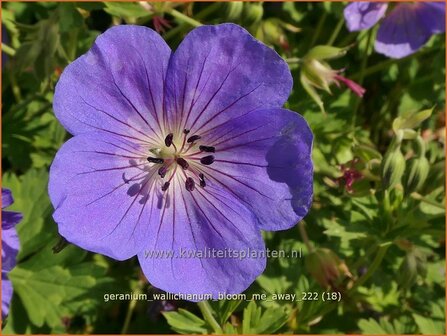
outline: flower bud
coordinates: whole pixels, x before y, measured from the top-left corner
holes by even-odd
[[[305,266],[307,270],[323,288],[334,287],[342,280],[346,277],[350,277],[352,276],[346,264],[332,251],[326,248],[320,248],[307,255],[305,261]]]
[[[321,60],[331,59],[343,56],[347,53],[347,48],[341,48],[330,46],[324,45],[320,45],[313,48],[306,54],[306,58],[312,59]]]
[[[250,26],[254,24],[259,22],[262,18],[264,12],[262,3],[244,3],[243,11],[242,15],[243,19],[243,24],[246,26]]]
[[[408,173],[404,177],[404,184],[406,193],[410,193],[419,190],[423,185],[427,178],[430,169],[430,165],[426,157],[422,156],[423,157],[417,157],[410,159],[408,165],[409,166]]]
[[[330,85],[335,84],[340,87],[342,83],[361,98],[366,91],[363,87],[351,80],[339,74],[344,70],[334,70],[323,60],[341,56],[345,53],[344,49],[327,46],[319,46],[310,50],[308,54],[302,59],[300,79],[305,90],[320,107],[320,109],[324,112],[323,104],[315,89],[321,89],[331,94]]]
[[[384,158],[382,168],[382,179],[383,187],[386,189],[400,183],[402,177],[404,172],[406,163],[405,164],[405,159],[399,148],[396,149],[387,153]]]
[[[427,273],[426,262],[426,257],[419,249],[415,249],[407,253],[401,264],[399,268],[399,274],[397,278],[397,281],[402,288],[408,288],[412,286],[416,281],[418,276],[425,277]]]
[[[224,15],[227,20],[230,21],[234,22],[235,21],[239,21],[241,18],[244,5],[245,4],[241,1],[236,1],[232,2],[227,2],[222,4],[224,9]]]

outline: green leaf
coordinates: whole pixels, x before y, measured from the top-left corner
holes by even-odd
[[[282,308],[269,308],[262,312],[262,308],[257,306],[255,302],[251,301],[244,310],[243,314],[242,329],[242,334],[271,334],[279,330],[287,321],[288,317]]]
[[[413,129],[419,127],[422,122],[431,116],[432,113],[434,108],[430,109],[427,109],[413,114],[408,116],[402,117],[398,117],[394,120],[393,125],[393,130],[396,132],[401,129]]]
[[[141,5],[137,3],[123,2],[104,2],[105,6],[106,6],[104,10],[111,15],[116,16],[125,20],[129,23],[135,23],[137,19],[145,18],[149,19],[153,14],[144,9]]]
[[[341,48],[325,45],[320,45],[313,48],[307,53],[305,57],[307,58],[321,60],[331,59],[344,56],[347,52],[347,48]]]
[[[93,310],[101,302],[100,287],[108,284],[112,281],[104,276],[106,269],[92,262],[82,262],[87,253],[71,245],[63,251],[56,255],[51,252],[51,247],[47,246],[37,254],[23,262],[19,263],[9,274],[14,289],[24,306],[32,324],[40,327],[46,324],[51,327],[62,326],[62,318],[77,313],[80,309],[84,310],[88,307]]]
[[[221,300],[217,302],[217,306],[215,309],[218,319],[218,323],[223,326],[225,323],[242,302],[241,300]],[[211,302],[214,308],[216,306],[215,302]]]
[[[17,225],[17,229],[21,246],[17,260],[22,260],[47,245],[49,240],[56,237],[57,226],[51,219],[52,208],[47,194],[48,172],[44,169],[31,169],[26,174],[19,177],[10,172],[6,173],[3,177],[3,186],[12,190],[14,199],[14,203],[9,209],[23,213],[23,220]]]
[[[318,106],[323,113],[325,113],[324,104],[317,92],[311,85],[309,82],[301,72],[300,80],[302,85],[305,90]]]
[[[445,331],[444,326],[444,321],[442,320],[437,320],[417,314],[413,314],[414,319],[419,329],[422,334],[430,334],[437,335],[444,334]]]
[[[361,329],[363,334],[387,334],[387,333],[377,321],[371,318],[367,319],[369,320],[363,319],[361,319],[358,324],[360,329]]]
[[[206,327],[206,322],[197,316],[190,312],[184,309],[180,309],[176,312],[162,312],[167,321],[173,330],[181,334],[206,334],[209,332]]]

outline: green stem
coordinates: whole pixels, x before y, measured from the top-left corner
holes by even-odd
[[[373,261],[369,267],[366,273],[356,281],[352,288],[349,290],[349,294],[350,293],[354,292],[357,288],[363,285],[375,272],[382,262],[387,250],[392,244],[392,242],[388,242],[380,245],[379,246],[378,251]]]
[[[124,323],[121,332],[121,334],[125,335],[128,334],[128,330],[130,325],[131,317],[132,319],[133,312],[136,306],[137,302],[138,301],[133,298],[132,299],[129,303],[129,306],[126,314]],[[134,293],[137,297],[142,293],[142,289],[143,283],[140,281],[137,286]]]
[[[202,23],[174,9],[172,9],[167,12],[168,13],[180,21],[188,24],[194,27],[197,27],[202,26]]]
[[[302,221],[298,223],[298,227],[300,232],[301,237],[307,248],[309,254],[310,253],[314,251],[313,246],[312,246],[308,237],[307,232],[305,228],[305,223],[306,222]]]
[[[342,16],[338,22],[337,25],[334,30],[327,43],[327,45],[333,45],[339,34],[345,22],[345,20],[343,16]]]
[[[3,52],[4,52],[8,55],[12,57],[15,56],[16,52],[13,48],[3,43],[1,43],[1,47]]]
[[[372,244],[366,251],[364,255],[354,263],[351,265],[351,269],[357,269],[362,266],[362,265],[369,256],[376,250],[377,246],[377,244]]]
[[[301,62],[301,59],[297,57],[292,57],[294,58],[288,58],[284,60],[289,64],[296,64]]]
[[[221,327],[214,317],[212,313],[212,309],[208,302],[206,301],[202,301],[197,303],[198,306],[205,320],[212,328],[216,334],[222,334],[223,332],[222,328]]]
[[[361,66],[360,75],[358,81],[361,86],[362,86],[365,75],[365,71],[369,54],[371,43],[372,42],[373,30],[371,29],[368,33],[367,41],[366,44],[364,57],[363,57]],[[353,129],[355,128],[357,113],[360,105],[361,99],[357,97],[355,103],[353,110],[352,122],[351,123]]]
[[[310,48],[312,48],[318,40],[320,34],[324,24],[327,17],[327,12],[325,11],[321,17],[319,21],[316,29],[313,36],[312,40],[310,44]]]
[[[386,252],[393,242],[387,242],[379,245],[379,248],[375,258],[365,274],[360,278],[356,282],[351,289],[347,292],[347,296],[348,295],[354,292],[357,288],[365,283],[375,272],[382,262]],[[325,307],[319,312],[319,316],[324,316],[336,308],[338,306],[334,301],[334,303],[323,306]]]
[[[220,8],[221,8],[222,4],[219,2],[215,2],[210,5],[209,5],[205,8],[196,14],[194,15],[196,19],[202,20],[215,11]]]
[[[430,200],[426,198],[422,195],[416,192],[414,192],[410,194],[410,197],[416,200],[429,204],[443,210],[446,208],[443,205],[436,202]]]

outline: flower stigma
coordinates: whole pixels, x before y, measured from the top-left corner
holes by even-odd
[[[202,188],[206,187],[205,176],[200,170],[200,165],[211,165],[214,161],[214,155],[199,156],[205,153],[216,153],[215,146],[199,145],[198,143],[202,136],[195,134],[188,136],[190,132],[188,129],[184,129],[181,137],[175,137],[174,133],[167,134],[164,140],[164,144],[159,148],[154,148],[150,149],[151,155],[147,157],[147,161],[156,165],[160,165],[158,172],[159,177],[163,179],[168,176],[167,180],[162,185],[161,190],[164,191],[168,190],[172,180],[178,172],[184,174],[185,180],[185,189],[191,192],[195,189],[197,183]],[[176,145],[176,140],[182,139]],[[182,169],[177,169],[179,167]]]

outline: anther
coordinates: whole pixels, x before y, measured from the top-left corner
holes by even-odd
[[[205,146],[201,145],[200,144],[199,149],[204,152],[209,152],[214,153],[215,151],[215,147],[211,146]]]
[[[192,143],[202,138],[200,137],[202,136],[196,135],[194,135],[192,136],[187,139],[187,143]]]
[[[161,164],[165,163],[163,162],[165,161],[161,158],[148,157],[147,160],[148,161],[152,163]]]
[[[164,178],[168,170],[168,167],[166,166],[161,166],[163,167],[159,168],[158,173],[162,179],[163,178]]]
[[[161,189],[162,191],[166,191],[169,187],[170,186],[170,182],[165,182],[162,187]]]
[[[165,140],[165,144],[168,148],[169,147],[172,145],[173,139],[173,133],[169,133],[166,137]]]
[[[201,163],[205,165],[211,165],[214,161],[214,156],[212,155],[207,155],[209,156],[202,157],[200,160]]]
[[[189,134],[190,132],[190,130],[188,129],[184,129],[183,132],[185,135]]]
[[[189,166],[189,164],[185,159],[181,158],[177,158],[176,162],[185,170],[187,170]]]
[[[195,184],[194,180],[190,177],[188,177],[185,182],[186,191],[187,190],[191,192],[195,189]]]
[[[200,185],[203,189],[206,185],[205,178],[203,173],[201,173],[199,175],[200,181]]]

